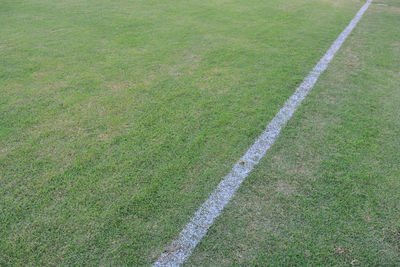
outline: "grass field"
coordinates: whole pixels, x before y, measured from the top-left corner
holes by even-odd
[[[253,142],[364,2],[356,0],[209,0],[169,1],[41,0],[17,1],[3,0],[0,7],[0,265],[150,265],[177,235],[212,190]],[[211,230],[188,263],[198,265],[285,263],[343,264],[348,262],[398,264],[400,220],[399,199],[399,99],[399,26],[400,4],[394,0],[387,0],[391,7],[374,6],[309,98],[290,123],[271,152],[246,182],[233,202]]]
[[[400,3],[395,1],[384,1],[392,7],[371,6],[369,10],[316,86],[284,130],[273,148],[239,190],[234,200],[219,218],[187,263],[194,266],[266,265],[273,266],[350,266],[400,266],[400,72]]]

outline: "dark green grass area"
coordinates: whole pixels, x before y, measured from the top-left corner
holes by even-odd
[[[229,266],[234,265],[251,266],[291,266],[295,265],[312,266],[400,266],[400,260],[400,46],[400,10],[396,1],[385,1],[390,7],[372,5],[308,97],[285,128],[274,146],[245,182],[230,205],[217,220],[187,263],[196,266]]]
[[[354,15],[364,1],[332,0],[245,0],[106,1],[102,0],[2,0],[0,7],[0,265],[90,265],[149,264],[158,257],[216,185],[246,150]]]

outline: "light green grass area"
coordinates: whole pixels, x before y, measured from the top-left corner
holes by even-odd
[[[93,265],[150,264],[168,246],[212,190],[253,142],[365,1],[355,0],[177,0],[173,1],[139,0],[2,0],[0,7],[0,265]],[[389,90],[395,90],[394,84],[381,85],[382,74],[389,78],[397,73],[384,71],[371,77],[365,72],[359,82],[370,86],[371,94],[377,97],[374,109],[361,117],[388,116],[383,123],[369,126],[369,120],[353,127],[363,136],[365,127],[370,130],[360,144],[366,149],[364,156],[373,155],[389,164],[394,164],[396,150],[386,150],[384,144],[370,147],[368,142],[387,140],[368,136],[384,130],[386,120],[399,121],[380,110],[382,103],[389,107],[384,98],[395,101]],[[381,7],[382,11],[371,24],[377,31],[364,31],[369,35],[360,37],[371,42],[370,62],[384,66],[393,59],[381,46],[393,39],[395,20]],[[346,129],[345,125],[330,133],[326,147],[339,145],[335,154],[319,155],[326,160],[316,171],[319,177],[331,177],[340,167],[344,173],[351,165],[352,157],[340,154],[340,143],[334,137]],[[397,169],[393,166],[384,177],[385,183],[377,183],[377,193],[387,187],[395,188],[390,182]],[[296,149],[297,139],[285,137],[276,147],[275,151],[286,146]],[[360,174],[373,175],[372,169],[355,164],[353,178]],[[353,99],[370,103],[372,96],[362,96],[360,87]],[[329,184],[321,184],[322,194],[330,194]],[[320,138],[314,142],[320,150],[326,146]],[[334,114],[335,119],[347,124],[346,117]],[[289,132],[293,132],[303,124],[291,124]],[[355,102],[356,111],[369,112]],[[383,41],[373,39],[385,34],[389,34]],[[269,183],[270,178],[262,177],[259,182]],[[398,49],[395,43],[387,49]],[[333,85],[341,79],[331,79]],[[320,202],[317,197],[315,213]],[[249,183],[257,180],[255,174]],[[379,52],[376,62],[374,51]],[[232,221],[231,227],[240,225]]]
[[[233,265],[254,266],[291,266],[295,265],[310,266],[400,266],[400,72],[400,6],[398,1],[385,1],[390,7],[372,5],[307,98],[283,131],[274,146],[240,188],[233,201],[217,220],[186,264],[196,266],[229,266]]]

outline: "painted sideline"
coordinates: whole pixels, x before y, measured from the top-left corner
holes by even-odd
[[[284,126],[313,87],[321,74],[325,71],[329,63],[362,17],[364,13],[368,8],[373,0],[368,0],[361,8],[349,24],[338,37],[309,74],[267,126],[265,130],[240,160],[234,166],[230,172],[219,184],[214,191],[196,212],[191,220],[185,227],[180,234],[178,239],[172,242],[169,248],[159,259],[153,266],[180,266],[190,256],[193,250],[203,237],[215,219],[229,202],[232,198],[237,190],[256,164],[258,164],[261,159],[273,144]]]

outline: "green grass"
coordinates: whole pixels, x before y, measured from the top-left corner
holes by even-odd
[[[92,265],[149,264],[156,259],[178,233],[212,190],[251,144],[365,1],[333,0],[245,0],[108,1],[102,0],[3,0],[0,7],[0,265]],[[395,155],[378,151],[367,151],[362,154],[383,156],[386,164],[393,164],[380,188],[396,188],[389,183],[396,173]],[[376,20],[387,30],[383,32],[372,22],[378,32],[365,31],[370,35],[389,34],[396,26],[390,16],[383,12]],[[343,172],[348,168],[352,158],[338,156],[337,162],[327,160],[319,171],[333,171],[343,165]],[[371,47],[383,58],[376,61],[372,52],[370,61],[385,66],[393,58],[379,47],[390,36]],[[281,140],[274,150],[293,144],[286,137]],[[359,82],[370,84],[372,79],[365,73]],[[368,135],[359,145],[370,149]],[[376,102],[375,116],[385,116]],[[385,72],[378,75],[395,75],[396,64],[392,63],[393,73]],[[370,131],[373,135],[382,125],[374,124]],[[376,86],[370,90],[383,90],[387,87]],[[291,124],[292,132],[301,126]],[[342,132],[338,128],[331,138]],[[376,145],[376,149],[386,149],[383,145]],[[345,117],[334,115],[345,123]],[[371,171],[360,167],[360,173]],[[248,182],[256,181],[257,173]],[[384,19],[392,25],[383,24]],[[248,184],[241,192],[250,188]],[[333,84],[341,81],[332,79]]]
[[[194,252],[187,265],[208,266],[254,265],[285,266],[299,265],[310,266],[400,266],[400,89],[400,8],[399,1],[385,1],[390,7],[372,5],[308,97],[284,130],[274,146],[239,190],[233,201],[223,213]]]

